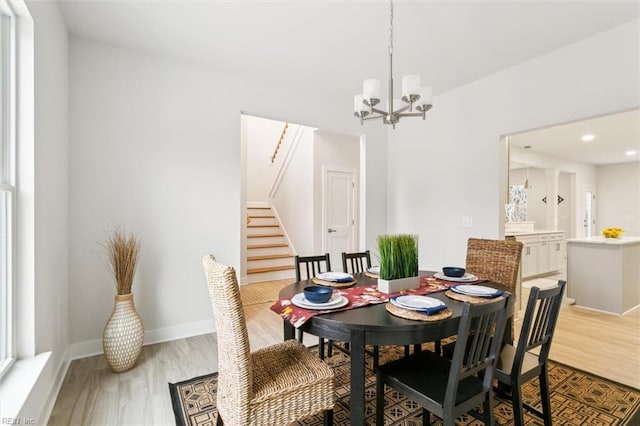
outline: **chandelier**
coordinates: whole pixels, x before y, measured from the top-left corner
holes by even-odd
[[[390,33],[388,55],[389,53],[389,66],[388,99],[386,103],[386,110],[377,105],[381,103],[381,81],[377,79],[366,79],[363,83],[363,93],[354,96],[354,115],[360,119],[362,125],[365,120],[382,119],[384,124],[395,126],[399,121],[401,117],[420,117],[424,120],[427,111],[432,108],[432,87],[421,86],[420,75],[404,75],[402,82],[402,97],[394,100],[393,85],[393,0],[390,0]]]

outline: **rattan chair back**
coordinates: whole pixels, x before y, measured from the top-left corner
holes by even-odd
[[[494,240],[470,238],[468,241],[466,259],[466,271],[483,279],[487,279],[503,286],[508,290],[515,294],[523,246],[522,242],[507,240]]]
[[[220,264],[211,254],[203,259],[204,268],[216,326],[218,349],[218,371],[217,408],[224,419],[242,418],[242,411],[247,412],[253,386],[252,379],[250,348],[245,318],[235,271],[233,267]]]

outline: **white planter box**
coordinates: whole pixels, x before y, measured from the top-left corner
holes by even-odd
[[[419,288],[420,284],[420,276],[412,277],[392,280],[385,280],[378,277],[378,290],[384,293],[395,293],[403,290],[414,289]]]

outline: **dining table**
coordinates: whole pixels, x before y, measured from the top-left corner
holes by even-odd
[[[356,426],[365,424],[365,358],[367,345],[391,345],[406,346],[438,341],[457,334],[459,322],[465,302],[454,300],[448,297],[443,290],[429,293],[428,296],[443,301],[452,312],[450,317],[436,321],[422,321],[402,318],[390,314],[385,307],[386,303],[375,303],[351,309],[347,306],[343,309],[311,316],[302,324],[295,326],[288,319],[283,319],[284,339],[295,339],[296,328],[307,334],[338,342],[348,342],[350,349],[350,424]],[[279,292],[279,301],[288,300],[297,294],[302,293],[305,287],[317,284],[310,279],[296,282],[285,287]],[[352,274],[356,282],[353,287],[377,288],[377,279],[366,273]],[[509,316],[504,338],[505,341],[512,342],[511,323],[515,309],[515,297],[511,297]],[[482,285],[502,290],[507,290],[495,282],[485,281]],[[433,276],[434,271],[420,271],[421,280]]]

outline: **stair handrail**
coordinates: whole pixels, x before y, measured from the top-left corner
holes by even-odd
[[[272,183],[268,196],[269,200],[273,200],[275,197],[281,182],[289,165],[292,155],[296,148],[300,138],[303,133],[303,126],[294,126],[294,130],[295,132],[291,138],[291,142],[283,160],[280,166]],[[269,201],[271,206],[273,206],[273,202]]]
[[[285,137],[286,132],[288,127],[288,122],[286,122],[280,136],[273,153],[270,157],[271,163],[273,164],[274,162],[280,147]]]

